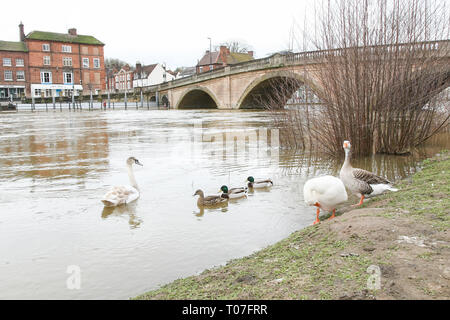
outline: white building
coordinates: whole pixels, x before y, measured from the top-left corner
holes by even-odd
[[[141,63],[136,63],[136,69],[134,74],[133,83],[133,88],[139,88],[151,86],[165,82],[170,81],[175,79],[176,77],[167,70],[165,68],[162,64],[159,63],[146,66],[141,66]]]

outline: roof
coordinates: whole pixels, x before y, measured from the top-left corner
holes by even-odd
[[[209,52],[208,50],[202,58],[197,65],[200,66],[213,64],[217,63],[218,58],[220,53],[218,52]]]
[[[147,75],[151,74],[154,69],[157,65],[158,64],[150,64],[152,65],[142,66],[142,71],[146,73]]]
[[[4,41],[0,41],[0,51],[11,51],[24,52],[28,52],[28,50],[26,44],[23,42],[16,42]]]
[[[247,53],[240,53],[232,52],[225,58],[227,59],[226,63],[229,64],[233,64],[254,60],[253,56]]]
[[[231,52],[228,54],[226,54],[226,64],[229,65],[254,60],[253,56],[248,53],[241,53]],[[221,58],[220,60],[220,52],[206,52],[204,56],[202,58],[197,65],[198,66],[208,65],[213,64],[221,64],[221,66],[223,62]],[[211,56],[211,61],[210,59]]]
[[[72,43],[88,44],[95,45],[105,45],[100,41],[93,36],[85,35],[72,35],[64,33],[59,33],[39,31],[31,31],[26,37],[26,39],[35,40],[52,41]]]

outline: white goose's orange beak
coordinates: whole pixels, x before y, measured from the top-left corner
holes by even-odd
[[[343,146],[344,148],[348,148],[348,143],[346,142],[344,142]]]

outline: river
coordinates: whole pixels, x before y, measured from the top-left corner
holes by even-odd
[[[342,161],[276,148],[276,129],[270,130],[270,118],[264,111],[150,110],[129,110],[62,112],[58,110],[1,114],[0,122],[0,299],[126,299],[182,277],[188,276],[252,253],[284,238],[293,232],[311,224],[315,218],[315,209],[304,205],[302,192],[303,184],[310,177],[325,174],[337,174]],[[432,139],[414,155],[397,157],[379,155],[357,160],[353,164],[397,180],[416,171],[418,161],[450,147],[448,134],[442,134]],[[200,210],[193,195],[196,189],[203,189],[207,195],[217,193],[221,185],[242,186],[248,176],[273,178],[274,186],[270,189],[250,193],[247,198],[230,202],[222,208]],[[130,156],[136,157],[144,166],[135,168],[135,175],[142,195],[135,203],[112,210],[104,208],[100,200],[112,185],[128,184],[125,160]],[[80,273],[79,289],[68,286],[74,266]],[[227,137],[238,139],[236,146],[227,144]]]

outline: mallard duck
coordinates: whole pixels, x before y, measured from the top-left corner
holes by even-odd
[[[135,164],[143,166],[137,159],[133,157],[129,157],[126,162],[127,166],[130,185],[118,186],[113,187],[110,191],[105,194],[101,200],[103,202],[104,206],[111,207],[129,203],[139,198],[140,194],[139,189],[134,176],[132,165]]]
[[[343,146],[345,153],[345,160],[340,172],[340,178],[346,187],[354,194],[361,198],[357,206],[362,205],[364,198],[379,195],[387,191],[391,191],[395,192],[399,190],[392,187],[392,182],[371,172],[357,168],[353,168],[350,162],[350,155],[351,145],[349,141],[344,141]]]
[[[320,208],[328,212],[332,211],[331,219],[335,217],[336,206],[341,203],[347,201],[348,197],[344,184],[340,179],[333,176],[329,175],[310,179],[306,182],[303,189],[304,199],[305,203],[310,206],[317,206],[317,214],[316,219],[313,224],[319,223]]]
[[[204,206],[208,206],[215,205],[228,201],[228,198],[222,197],[219,195],[204,196],[204,194],[202,190],[198,189],[194,194],[193,196],[194,196],[198,195],[199,197],[197,201],[197,205],[201,207]]]
[[[247,183],[248,188],[262,188],[269,187],[273,186],[273,183],[271,179],[260,180],[256,180],[251,176],[249,176],[246,181]]]
[[[227,189],[229,188],[225,185],[223,185],[220,189],[221,197],[225,198],[234,199],[241,198],[247,196],[247,189],[246,187],[242,187]]]

